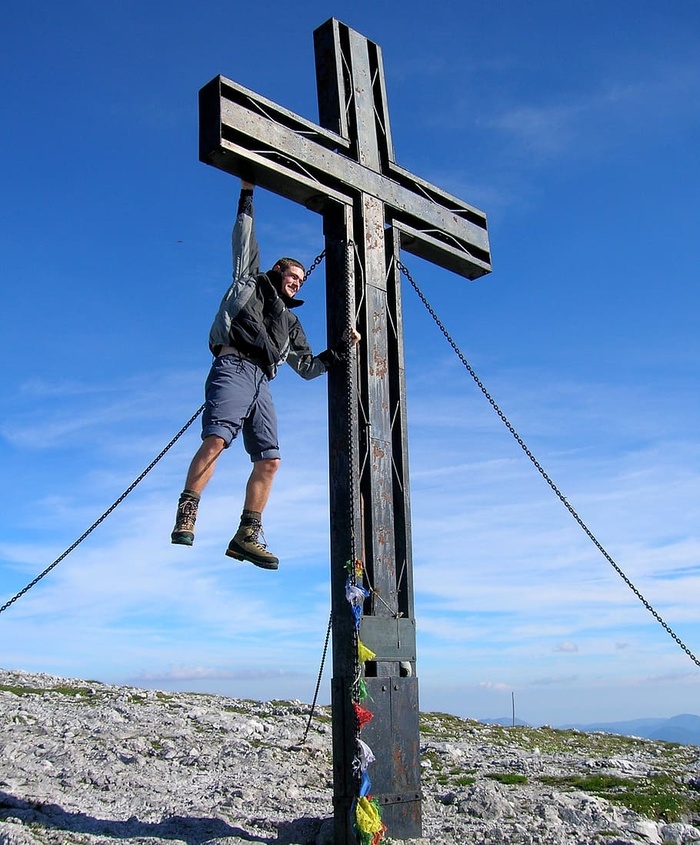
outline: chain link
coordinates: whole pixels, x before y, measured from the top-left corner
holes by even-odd
[[[317,704],[318,697],[327,654],[332,627],[332,611],[329,617],[321,659],[313,698],[304,734],[301,740],[301,745],[306,742]]]
[[[325,248],[312,262],[304,276],[303,282],[305,282],[322,261],[325,256]]]
[[[349,239],[346,245],[346,264],[345,271],[346,293],[346,379],[348,475],[350,499],[350,558],[348,575],[354,587],[357,583],[357,570],[356,563],[358,555],[357,540],[355,533],[355,507],[359,500],[358,480],[355,474],[357,463],[357,405],[355,401],[355,372],[356,354],[353,354],[354,346],[352,339],[356,324],[354,289],[355,243]],[[353,625],[352,645],[354,658],[354,670],[351,697],[353,702],[360,702],[360,683],[362,676],[362,668],[359,656],[359,631],[357,625]],[[359,719],[355,721],[355,734],[356,754],[359,755],[359,745],[360,727]],[[360,771],[353,766],[356,789],[359,795],[361,776]]]
[[[203,404],[158,455],[106,511],[68,548],[42,572],[21,590],[4,604],[0,608],[0,614],[25,594],[61,562],[106,519],[156,465],[204,410]]]
[[[355,325],[355,319],[353,311],[353,299],[351,293],[352,270],[354,250],[354,242],[348,241],[346,247],[345,275],[346,291],[346,327],[347,339],[346,372],[346,381],[348,416],[347,420],[348,452],[348,474],[350,489],[350,502],[355,503],[355,481],[354,466],[355,442],[353,420],[353,361],[350,353],[353,345],[350,339]],[[331,611],[329,620],[312,703],[304,734],[301,743],[306,741],[315,710],[332,628],[333,616]],[[356,542],[354,528],[354,513],[351,505],[350,516],[350,536],[351,542],[350,555],[353,573],[356,554]],[[316,268],[325,254],[325,249],[312,263],[304,279]],[[353,653],[357,654],[357,645],[355,641]]]
[[[354,257],[354,244],[351,240],[346,243],[346,262],[345,271],[346,293],[346,324],[345,328],[346,338],[346,399],[348,411],[347,418],[348,475],[350,491],[351,511],[350,540],[351,544],[350,553],[354,574],[354,565],[357,554],[354,519],[354,507],[357,497],[355,472],[357,447],[355,433],[356,427],[355,422],[356,416],[354,398],[355,394],[353,345],[352,338],[355,327],[354,299],[352,295],[351,286],[353,279]]]
[[[406,267],[399,261],[398,268],[406,277],[438,327],[480,390],[523,451],[560,501],[595,546],[646,609],[693,662],[700,668],[700,660],[671,628],[632,582],[598,540],[541,465],[486,388],[443,324]]]

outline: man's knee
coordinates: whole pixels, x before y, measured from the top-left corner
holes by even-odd
[[[274,477],[280,465],[280,458],[270,458],[261,460],[254,462],[254,472],[258,475],[270,478]]]
[[[226,441],[221,437],[217,435],[208,435],[203,440],[199,450],[201,454],[206,454],[212,457],[217,457],[226,447]]]
[[[210,435],[203,440],[198,450],[192,460],[192,466],[196,471],[200,471],[214,464],[225,448],[226,445],[223,439],[215,435]]]

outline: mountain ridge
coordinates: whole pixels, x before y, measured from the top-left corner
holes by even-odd
[[[601,732],[645,739],[700,746],[700,715],[683,713],[670,717],[642,717],[628,720],[581,723],[568,723],[552,727],[562,730],[575,730],[587,733]],[[477,720],[484,724],[494,724],[511,727],[513,723],[512,717],[499,717],[495,719],[486,718]],[[515,726],[534,727],[533,725],[516,718]]]

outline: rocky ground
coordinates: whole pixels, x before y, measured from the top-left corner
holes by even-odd
[[[327,845],[333,841],[330,713],[325,707],[317,711],[305,743],[301,744],[310,708],[298,702],[255,702],[210,695],[173,694],[0,670],[0,845],[138,845],[238,845],[251,842],[293,845]],[[623,845],[700,842],[700,747],[543,728],[501,728],[441,714],[421,715],[423,812],[423,845],[470,843],[477,845]],[[395,841],[388,830],[384,843]]]

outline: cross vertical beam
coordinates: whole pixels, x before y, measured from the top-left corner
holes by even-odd
[[[370,769],[373,797],[380,803],[383,820],[394,837],[412,838],[421,836],[418,686],[415,674],[415,630],[413,606],[403,370],[399,278],[397,265],[399,238],[386,229],[384,201],[362,189],[353,203],[352,231],[359,233],[354,245],[352,290],[343,294],[344,276],[339,266],[327,263],[329,326],[344,295],[353,297],[363,339],[355,395],[342,397],[351,423],[351,439],[359,447],[357,456],[342,436],[347,433],[346,415],[338,415],[339,398],[332,387],[329,396],[330,444],[340,446],[358,465],[352,469],[359,481],[357,490],[343,477],[331,472],[331,511],[351,515],[341,523],[353,531],[372,594],[366,605],[359,637],[376,653],[376,660],[365,667],[372,719],[361,735],[377,756]],[[393,157],[379,49],[361,36],[333,21],[315,32],[319,108],[322,124],[351,140],[350,153],[365,168],[379,173]],[[345,597],[345,561],[352,538],[339,536],[331,541],[333,628],[334,797],[336,810],[335,842],[345,842],[347,821],[357,790],[357,779],[345,749],[354,747],[352,699],[354,655],[347,645],[353,643]],[[334,70],[329,86],[328,70]],[[338,379],[331,373],[331,385]]]
[[[416,645],[413,599],[405,395],[399,266],[399,230],[386,229],[385,202],[363,189],[353,204],[353,229],[357,232],[354,295],[363,342],[357,377],[357,395],[346,397],[353,443],[358,444],[357,466],[358,490],[331,475],[331,508],[351,514],[350,525],[358,528],[362,546],[361,554],[372,595],[366,605],[359,637],[376,653],[376,660],[365,667],[367,688],[374,718],[361,734],[377,756],[370,772],[373,796],[381,804],[383,820],[394,837],[409,838],[421,836],[418,684],[415,675]],[[314,33],[321,123],[351,140],[350,154],[365,168],[381,173],[393,160],[381,54],[377,46],[333,20]],[[342,554],[349,543],[336,543],[341,559],[335,559],[332,542],[334,641],[334,728],[335,748],[346,743],[353,716],[350,697],[354,654],[347,654],[347,644],[353,641],[345,620]],[[344,822],[357,790],[352,768],[341,771],[345,756],[335,753],[336,841],[343,841]],[[338,442],[341,431],[333,432],[337,396],[329,395],[330,444]],[[330,291],[334,279],[342,279],[337,267],[327,266],[330,302],[343,301]],[[330,86],[326,77],[329,67],[334,71]],[[348,457],[354,457],[347,443]]]
[[[335,343],[350,319],[357,322],[363,338],[348,375],[336,369],[329,373],[329,442],[333,675],[332,679],[335,845],[354,842],[351,814],[358,784],[352,765],[356,754],[356,721],[352,705],[355,670],[355,624],[345,596],[346,564],[355,554],[363,561],[371,597],[366,601],[359,637],[377,656],[364,666],[373,719],[361,733],[377,757],[370,769],[373,796],[381,806],[390,837],[403,839],[421,837],[418,700],[406,414],[399,257],[402,248],[472,280],[491,271],[485,214],[401,168],[394,159],[380,47],[333,18],[314,32],[320,122],[319,126],[231,81],[218,76],[200,91],[200,160],[299,202],[323,215],[326,250],[326,290],[328,339]]]

